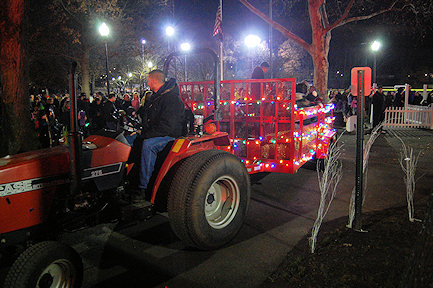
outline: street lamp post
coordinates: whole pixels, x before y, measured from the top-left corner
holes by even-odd
[[[167,39],[168,47],[168,51],[170,51],[170,38],[175,34],[175,30],[174,27],[170,26],[167,26],[165,30],[167,37],[168,35]]]
[[[107,95],[111,94],[110,93],[109,78],[108,59],[108,50],[107,39],[106,39],[109,34],[109,28],[106,24],[105,22],[101,24],[99,28],[99,32],[102,37],[104,37],[105,41],[105,47],[106,65],[106,79],[107,91]]]
[[[170,53],[170,39],[173,38],[173,37],[175,33],[175,29],[174,27],[169,25],[170,26],[166,26],[165,31],[165,33],[167,37],[167,45],[168,53]],[[177,72],[176,57],[174,60],[175,78],[177,78]]]
[[[131,84],[132,73],[130,72],[128,72],[128,82],[129,86],[128,84],[130,91],[131,94],[132,92],[132,82]]]
[[[377,61],[377,53],[379,50],[381,46],[381,43],[379,41],[375,40],[371,45],[371,50],[373,51],[374,57],[373,74],[373,83],[376,83],[376,79]]]
[[[142,49],[142,61],[143,67],[145,66],[144,53],[144,45],[146,44],[146,40],[145,39],[141,39]]]
[[[251,50],[259,45],[261,41],[260,37],[256,35],[250,34],[245,39],[245,43],[249,50],[249,52],[251,60],[251,69],[255,68],[253,66],[253,58],[251,54],[252,54]]]
[[[269,25],[269,49],[270,67],[270,78],[273,78],[273,60],[272,58],[273,44],[272,25]],[[269,0],[269,17],[271,20],[272,22],[273,16],[272,9],[273,4],[273,0]]]
[[[187,74],[186,65],[187,55],[186,53],[191,50],[191,46],[190,43],[186,42],[185,42],[183,43],[182,43],[180,47],[182,51],[186,52],[185,53],[184,58],[184,80],[187,81]]]

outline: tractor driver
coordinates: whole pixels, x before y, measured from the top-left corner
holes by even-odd
[[[146,189],[153,171],[157,156],[157,153],[162,151],[169,142],[174,140],[182,135],[184,118],[184,105],[179,94],[179,88],[174,77],[165,82],[165,75],[163,71],[159,70],[153,70],[148,75],[148,86],[154,92],[142,108],[138,112],[142,120],[142,124],[143,128],[137,140],[142,140],[141,152],[140,159],[139,184],[137,193],[131,198],[138,201],[144,200]],[[136,145],[141,142],[136,141]]]

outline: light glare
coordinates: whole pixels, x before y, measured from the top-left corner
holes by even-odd
[[[191,46],[190,43],[185,42],[183,43],[182,43],[180,47],[182,51],[189,51],[191,50]]]
[[[371,49],[374,51],[378,51],[380,49],[381,45],[382,44],[378,41],[376,39],[371,45]]]
[[[171,26],[167,26],[166,29],[166,35],[171,37],[172,36],[174,35],[175,31],[175,29]]]
[[[252,48],[253,48],[259,45],[261,41],[260,37],[257,36],[257,35],[249,34],[245,39],[245,43],[247,47]]]
[[[100,25],[99,30],[99,32],[101,36],[105,37],[109,35],[109,30],[110,30],[108,26],[107,26],[105,22],[104,22]]]

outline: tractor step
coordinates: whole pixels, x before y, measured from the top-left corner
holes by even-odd
[[[153,204],[150,202],[142,200],[144,201],[137,203],[135,203],[121,207],[121,220],[125,222],[128,222],[136,220],[145,220],[151,218],[154,214]]]

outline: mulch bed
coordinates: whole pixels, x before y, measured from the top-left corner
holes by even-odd
[[[286,258],[277,270],[263,283],[263,287],[393,287],[400,287],[400,282],[411,262],[411,255],[419,237],[422,226],[421,222],[409,222],[406,206],[373,213],[364,214],[362,224],[366,233],[354,231],[346,228],[347,217],[342,218],[323,224],[320,230],[315,253],[311,255],[308,243],[308,236],[304,237],[288,254]],[[428,275],[433,275],[433,263],[427,263],[422,271]],[[420,219],[424,218],[424,206],[415,207],[415,213]],[[429,281],[430,285],[417,287],[433,287],[433,283]],[[429,256],[433,254],[429,249]]]

